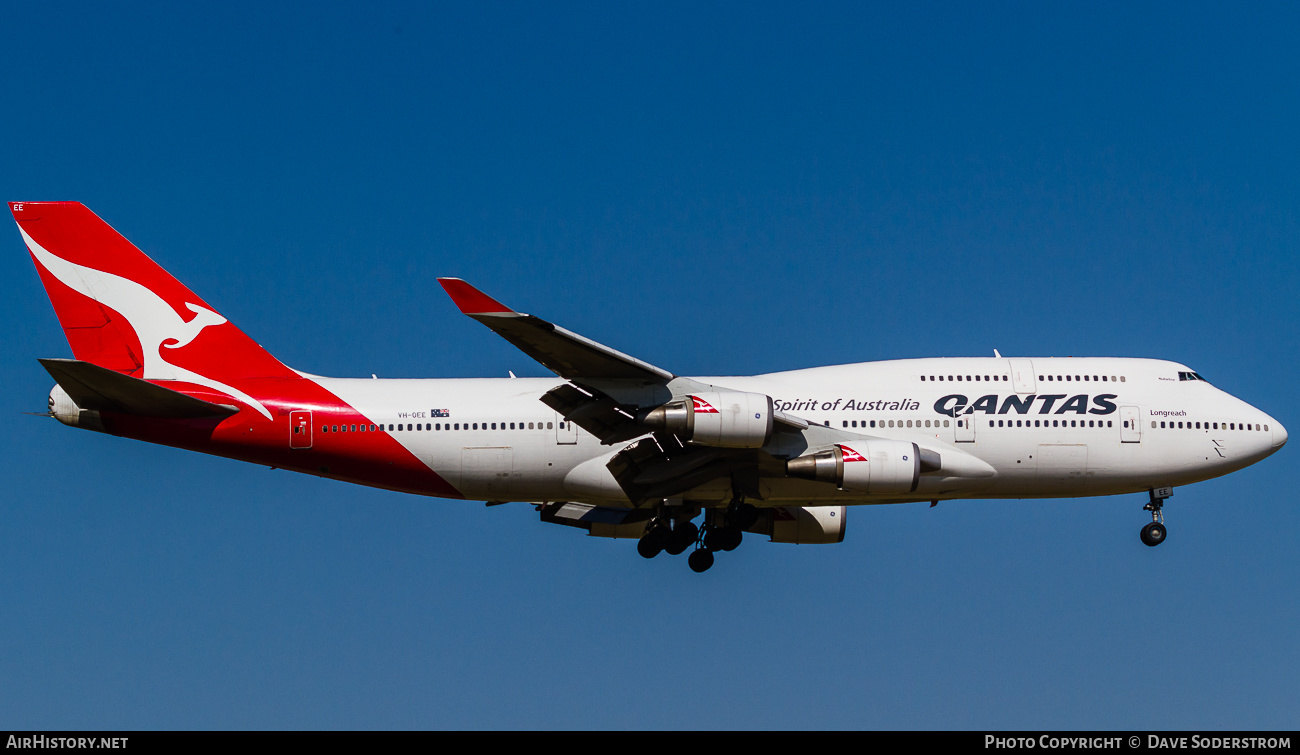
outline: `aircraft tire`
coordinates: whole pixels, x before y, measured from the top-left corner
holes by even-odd
[[[759,516],[759,512],[757,508],[751,504],[746,503],[737,508],[735,524],[743,530],[752,527],[757,523]]]
[[[717,536],[719,549],[725,551],[733,551],[740,545],[743,539],[743,532],[738,528],[730,527],[720,529]]]
[[[698,574],[708,570],[714,563],[714,555],[712,551],[707,548],[700,548],[693,551],[688,558],[688,563],[691,569]]]
[[[637,550],[640,555],[647,559],[656,557],[663,549],[662,545],[653,537],[648,534],[639,539],[637,546]]]
[[[674,556],[679,555],[696,542],[698,535],[698,528],[691,522],[680,522],[669,537],[668,542],[664,549],[668,553]]]
[[[1166,529],[1163,524],[1156,522],[1151,522],[1142,528],[1140,537],[1143,543],[1149,546],[1153,547],[1160,544],[1166,539],[1167,533]]]

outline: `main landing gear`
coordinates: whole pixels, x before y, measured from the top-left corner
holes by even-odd
[[[755,507],[738,500],[724,510],[710,509],[706,511],[703,527],[697,527],[687,516],[698,510],[687,510],[675,517],[665,511],[650,522],[637,545],[638,554],[651,559],[662,552],[678,556],[694,544],[694,549],[688,557],[688,566],[698,574],[709,569],[715,561],[715,552],[732,551],[740,545],[743,539],[743,529],[755,525],[759,514]]]
[[[1165,500],[1173,494],[1171,486],[1150,490],[1150,501],[1144,506],[1144,510],[1151,512],[1153,521],[1141,529],[1140,538],[1145,545],[1153,547],[1160,544],[1166,539],[1167,533],[1163,519],[1162,508]]]

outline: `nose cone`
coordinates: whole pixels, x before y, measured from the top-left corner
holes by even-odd
[[[1275,450],[1281,448],[1287,442],[1288,434],[1286,430],[1281,424],[1275,421],[1271,424],[1272,438],[1272,448]]]

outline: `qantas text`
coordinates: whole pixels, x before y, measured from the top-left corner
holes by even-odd
[[[989,414],[1007,414],[1013,411],[1019,414],[1029,414],[1036,403],[1037,414],[1064,414],[1069,413],[1102,415],[1114,413],[1117,409],[1112,400],[1116,398],[1116,394],[1103,394],[1091,397],[1093,407],[1089,408],[1089,396],[1085,394],[1070,396],[1064,394],[1044,395],[1012,395],[1001,398],[996,395],[984,395],[971,403],[965,395],[953,394],[944,397],[935,402],[934,409],[938,413],[953,416],[978,412]]]

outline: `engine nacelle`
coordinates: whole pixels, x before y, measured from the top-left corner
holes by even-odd
[[[854,442],[853,447],[839,443],[831,449],[799,457],[787,462],[787,473],[790,477],[835,483],[841,490],[876,495],[895,495],[916,491],[921,472],[939,468],[940,461],[937,454],[927,451],[923,453],[915,443],[878,438]]]
[[[842,542],[845,534],[847,511],[846,506],[820,506],[806,507],[786,506],[760,509],[758,519],[745,531],[771,536],[771,542],[799,544],[830,544]]]
[[[730,448],[759,448],[767,444],[773,432],[773,401],[769,395],[729,391],[696,394],[663,405],[649,412],[643,421],[652,428],[673,433],[683,439],[703,445]]]

